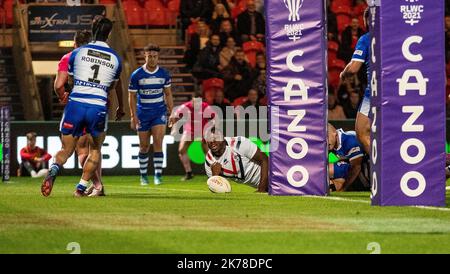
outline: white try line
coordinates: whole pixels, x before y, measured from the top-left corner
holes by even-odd
[[[360,200],[351,199],[339,197],[321,196],[308,196],[310,195],[304,197],[317,198],[332,200],[340,201],[353,202],[359,203],[370,204],[370,201]],[[441,207],[425,206],[407,206],[410,207],[422,209],[432,210],[443,211],[450,211],[450,208]]]
[[[446,191],[450,191],[450,186],[447,186],[446,189]]]

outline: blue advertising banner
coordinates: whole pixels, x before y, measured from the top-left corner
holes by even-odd
[[[271,1],[265,0],[267,32],[267,53],[268,67],[267,74],[270,114],[271,139],[270,144],[270,183],[269,192],[273,195],[324,195],[328,194],[327,144],[326,127],[327,129],[326,40],[325,1],[315,0],[283,0]]]
[[[32,42],[52,42],[64,40],[72,40],[76,31],[81,30],[90,30],[93,16],[105,14],[105,7],[92,5],[86,6],[36,6],[30,5],[28,8],[28,19],[29,41]]]
[[[371,84],[372,104],[371,108],[372,128],[371,162],[372,166],[372,205],[396,205],[445,206],[445,176],[444,172],[445,160],[445,72],[444,35],[444,1],[428,0],[378,0],[371,3],[372,49],[371,57],[372,79]]]

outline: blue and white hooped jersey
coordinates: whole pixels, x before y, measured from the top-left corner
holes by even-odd
[[[360,37],[355,48],[355,50],[352,56],[352,61],[354,61],[361,62],[365,64],[367,69],[367,80],[369,84],[371,80],[370,59],[370,33],[366,33]],[[368,88],[370,88],[370,85],[368,85]]]
[[[158,110],[165,109],[166,105],[164,99],[164,88],[167,88],[171,86],[171,78],[169,73],[164,69],[158,66],[153,72],[148,71],[144,63],[144,65],[133,72],[130,79],[129,88],[129,92],[137,92],[137,105],[138,109],[151,110]]]
[[[69,97],[70,100],[92,105],[96,105],[105,107],[107,104],[109,87],[113,84],[113,82],[119,79],[121,71],[121,61],[117,53],[104,42],[96,41],[78,48],[73,51],[69,60],[69,65],[68,74],[73,76],[74,85]]]
[[[362,147],[358,140],[357,141],[356,133],[353,131],[348,131],[346,132],[341,129],[337,130],[339,146],[335,151],[336,155],[337,155],[342,159],[346,159],[350,161],[360,157],[364,157],[364,152]]]

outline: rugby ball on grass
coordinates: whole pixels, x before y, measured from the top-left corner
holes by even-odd
[[[207,180],[207,184],[210,191],[214,193],[227,193],[231,192],[231,186],[229,182],[226,178],[219,176],[212,176]]]

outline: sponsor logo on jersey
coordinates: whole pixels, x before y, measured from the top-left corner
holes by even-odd
[[[101,52],[89,49],[88,51],[88,55],[94,57],[95,57],[109,61],[111,61],[111,55]]]

